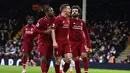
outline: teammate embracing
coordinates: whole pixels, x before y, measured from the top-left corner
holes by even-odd
[[[50,62],[50,58],[52,57],[53,53],[53,48],[51,35],[51,31],[52,25],[54,21],[55,17],[54,16],[54,11],[52,7],[49,6],[44,9],[45,15],[45,16],[40,19],[39,20],[34,31],[38,34],[38,50],[41,62],[40,66],[41,66],[42,73],[47,73],[49,68]]]
[[[72,6],[72,12],[71,14],[72,18],[70,20],[70,34],[68,35],[70,35],[69,39],[70,37],[70,41],[73,57],[74,62],[75,60],[75,65],[76,73],[81,73],[80,66],[79,58],[81,57],[83,61],[84,69],[84,73],[88,73],[88,65],[87,52],[89,49],[87,48],[91,48],[90,39],[88,33],[88,31],[86,25],[84,21],[80,19],[81,11],[80,7],[78,6]]]
[[[65,64],[63,69],[64,73],[65,71],[66,73],[69,68],[71,61],[71,55],[72,57],[69,41],[69,27],[70,23],[69,18],[71,10],[70,6],[67,4],[62,4],[60,8],[61,14],[58,16],[56,18],[53,25],[52,30],[53,47],[55,51],[55,57],[56,61],[55,68],[56,73],[59,73],[60,69],[60,65],[62,56],[63,54],[65,58]]]

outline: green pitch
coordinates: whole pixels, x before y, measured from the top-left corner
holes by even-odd
[[[0,73],[21,73],[22,69],[22,67],[20,66],[0,66]],[[112,70],[98,69],[89,69],[89,73],[130,73],[130,71],[126,70]],[[28,67],[27,69],[27,73],[41,73],[41,71],[40,67]],[[50,68],[49,72],[47,73],[55,73],[54,68]],[[75,70],[73,70],[73,73],[75,73]],[[82,68],[82,70],[83,70],[83,69]],[[68,73],[69,73],[69,72],[68,71]]]

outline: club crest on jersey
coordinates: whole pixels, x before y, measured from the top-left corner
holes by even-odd
[[[61,22],[64,24],[65,22],[66,21]]]
[[[24,29],[27,30],[28,30],[28,28]]]
[[[31,28],[31,32],[33,29],[34,28]]]
[[[81,26],[83,26],[83,23],[81,23]]]
[[[70,21],[68,20],[69,25],[70,23]]]

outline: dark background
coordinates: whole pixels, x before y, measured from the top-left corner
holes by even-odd
[[[104,20],[108,19],[115,20],[127,20],[130,18],[128,18],[130,14],[130,10],[129,9],[130,5],[130,1],[128,0],[88,0],[87,3],[88,1],[87,8],[87,19],[92,20]],[[16,17],[21,18],[23,16],[27,15],[31,10],[32,4],[36,3],[43,4],[49,4],[55,9],[56,13],[57,14],[58,14],[59,8],[60,5],[64,3],[69,3],[70,5],[77,4],[81,6],[82,8],[82,0],[1,0],[0,3],[0,16],[12,17]],[[16,12],[18,13],[15,13]]]

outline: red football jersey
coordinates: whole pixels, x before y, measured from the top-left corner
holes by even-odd
[[[33,39],[36,41],[38,41],[39,37],[39,35],[38,35]]]
[[[68,19],[63,16],[59,15],[60,16],[57,16],[54,22],[52,29],[56,30],[55,31],[56,36],[56,40],[59,44],[66,43],[68,39],[69,30],[69,26],[70,22],[69,19]]]
[[[46,34],[43,32],[49,29],[51,29],[52,25],[54,21],[55,17],[54,17],[51,19],[50,19],[45,16],[46,17],[41,17],[43,18],[39,19],[37,24],[35,28],[35,33],[39,34],[38,37],[39,35],[38,42],[41,43],[52,42],[51,35],[52,34]]]
[[[86,25],[84,21],[80,19],[76,19],[72,18],[70,20],[70,32],[69,30],[70,35],[69,33],[70,37],[69,35],[70,41],[79,42],[86,42],[88,47],[90,48],[91,47],[90,38],[88,34],[88,30]]]
[[[32,26],[25,25],[23,28],[23,35],[22,33],[23,42],[29,43],[33,43],[32,42],[35,36],[34,31],[35,25],[30,25]]]

